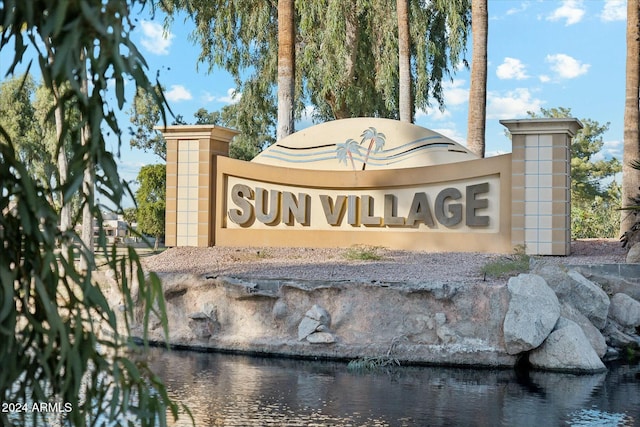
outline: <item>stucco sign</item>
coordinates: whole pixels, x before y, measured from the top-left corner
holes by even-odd
[[[526,244],[529,252],[556,254],[567,251],[566,237],[568,197],[568,148],[576,121],[514,121],[518,128],[513,131],[514,153],[481,160],[458,143],[428,129],[394,120],[360,118],[329,122],[297,132],[266,149],[251,162],[229,159],[225,148],[234,134],[232,130],[216,127],[172,127],[164,130],[168,145],[167,183],[167,245],[185,245],[347,247],[358,243],[405,249],[451,251],[509,252],[518,244]],[[537,130],[545,133],[529,138]],[[559,229],[563,238],[556,238]],[[531,129],[520,126],[526,122]]]

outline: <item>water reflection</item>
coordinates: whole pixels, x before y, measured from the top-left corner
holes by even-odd
[[[404,367],[388,373],[366,374],[351,373],[343,363],[299,361],[177,351],[169,352],[153,348],[149,355],[150,364],[165,381],[172,397],[187,404],[191,408],[198,427],[219,426],[527,426],[604,426],[634,425],[634,420],[640,420],[640,370],[638,366],[622,366],[613,368],[606,374],[583,376],[535,372],[519,375],[511,370],[471,370],[465,369]],[[191,425],[185,418],[175,426]]]

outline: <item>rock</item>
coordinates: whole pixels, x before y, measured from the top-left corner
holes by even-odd
[[[529,362],[534,368],[550,370],[596,372],[606,371],[606,367],[600,359],[594,350],[580,327],[574,322],[565,318],[560,318],[555,329],[547,338],[542,345],[529,353]]]
[[[640,344],[637,339],[630,335],[622,331],[622,327],[618,325],[614,320],[610,320],[607,324],[603,331],[604,336],[607,341],[608,345],[615,348],[637,348]]]
[[[305,316],[311,319],[316,320],[322,324],[329,326],[331,322],[331,317],[327,310],[321,307],[316,304],[314,304],[311,309],[306,312]]]
[[[326,332],[316,332],[307,336],[306,339],[309,343],[316,344],[327,344],[335,342],[335,338],[332,333]]]
[[[616,360],[620,358],[620,352],[618,349],[611,347],[607,347],[607,351],[603,359],[603,361],[612,361]]]
[[[189,319],[198,320],[209,320],[209,316],[205,313],[203,312],[194,312],[196,313],[191,313],[187,316]]]
[[[446,314],[441,312],[435,314],[436,330],[437,335],[440,341],[438,342],[445,344],[449,344],[457,341],[458,337],[456,333],[450,328],[446,324]]]
[[[590,273],[581,268],[580,271],[583,275],[593,282],[598,284],[608,295],[613,295],[617,293],[623,293],[628,295],[637,300],[640,300],[640,282],[637,278],[635,282],[619,276],[611,275]]]
[[[508,280],[508,288],[511,298],[503,325],[506,353],[513,355],[538,347],[545,339],[553,329],[560,315],[560,304],[555,294],[542,277],[531,274],[521,274]]]
[[[640,302],[639,302],[627,295],[622,293],[616,293],[611,299],[609,314],[609,316],[619,324],[626,333],[634,333],[636,327],[640,326]]]
[[[630,249],[626,257],[626,263],[640,263],[640,243],[635,243]]]
[[[283,319],[287,316],[288,308],[286,303],[280,300],[278,300],[274,305],[272,310],[272,314],[274,319]]]
[[[319,321],[305,316],[302,320],[298,326],[298,340],[302,341],[303,340],[316,331],[318,327],[322,325]]]
[[[310,335],[318,331],[324,333],[329,330],[329,326],[331,322],[331,317],[327,310],[316,304],[315,304],[306,312],[305,316],[300,323],[298,327],[298,340],[302,341]]]
[[[207,339],[211,337],[214,333],[216,324],[206,314],[201,312],[196,312],[198,313],[193,313],[188,316],[189,320],[187,323],[188,328],[192,331],[196,338],[201,339]]]
[[[588,340],[598,356],[602,359],[605,355],[607,351],[607,344],[604,336],[584,315],[567,303],[561,303],[561,316],[574,322],[580,326]]]
[[[610,303],[607,295],[599,286],[587,279],[581,274],[573,269],[568,271],[561,267],[552,265],[542,265],[534,269],[535,273],[543,277],[546,281],[548,285],[556,294],[560,301],[566,302],[575,308],[588,318],[599,330],[605,326]]]
[[[437,300],[450,300],[459,293],[463,285],[459,283],[433,282],[413,282],[411,288],[406,291],[409,293],[428,293]]]

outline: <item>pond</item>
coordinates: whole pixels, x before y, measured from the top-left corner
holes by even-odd
[[[607,373],[595,375],[577,375],[540,372],[518,373],[514,370],[480,370],[434,367],[403,367],[373,373],[351,372],[345,363],[320,361],[305,361],[183,351],[170,351],[154,348],[149,353],[149,364],[164,380],[171,396],[189,406],[198,427],[219,426],[537,426],[628,426],[640,424],[640,366],[624,364],[612,365]],[[189,426],[191,421],[186,416],[174,426]]]

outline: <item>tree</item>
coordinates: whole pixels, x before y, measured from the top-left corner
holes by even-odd
[[[278,107],[277,134],[276,139],[279,140],[293,133],[294,131],[294,106],[295,84],[295,19],[294,0],[278,0],[278,59],[277,70],[278,80],[277,85],[278,89]]]
[[[81,192],[83,200],[82,207],[82,214],[81,241],[85,249],[85,256],[80,258],[79,266],[81,270],[95,269],[94,244],[94,215],[93,210],[95,206],[95,186],[96,182],[95,161],[92,156],[85,156],[84,160],[85,162],[82,179]],[[89,98],[88,79],[86,61],[86,47],[79,52],[81,64],[79,79],[80,81],[80,94],[86,98]],[[81,145],[85,147],[91,144],[92,122],[81,117],[81,120],[83,124],[80,130]],[[81,116],[87,112],[81,112]]]
[[[266,146],[271,145],[275,140],[273,135],[275,111],[271,106],[265,106],[266,110],[255,111],[255,116],[250,117],[249,110],[244,110],[235,104],[225,105],[220,111],[209,112],[202,107],[194,113],[195,125],[212,124],[230,128],[240,131],[239,135],[235,136],[230,145],[230,157],[243,160],[251,160]],[[161,110],[153,104],[148,94],[139,92],[135,99],[135,105],[129,110],[130,122],[135,126],[130,129],[131,139],[130,144],[147,152],[152,152],[166,162],[166,142],[161,132],[154,128],[159,124]],[[190,124],[180,115],[176,115],[171,125],[185,125]]]
[[[146,152],[151,152],[166,162],[166,142],[161,132],[154,128],[160,123],[162,116],[162,109],[153,101],[162,95],[162,89],[157,84],[153,89],[153,93],[147,91],[143,88],[138,88],[129,112],[130,117],[130,121],[133,126],[130,130],[131,137],[130,142],[131,146],[142,150]]]
[[[261,0],[250,2],[236,2],[225,0],[216,0],[196,3],[189,0],[166,0],[161,3],[168,15],[168,26],[178,11],[186,11],[196,24],[196,29],[192,36],[201,48],[199,63],[207,63],[211,72],[217,65],[228,71],[235,78],[237,102],[222,109],[222,113],[225,117],[222,125],[231,127],[241,132],[231,145],[231,153],[233,157],[235,149],[240,148],[235,154],[243,158],[251,158],[260,151],[256,148],[265,146],[275,141],[277,113],[277,99],[275,95],[274,86],[277,80],[277,6],[275,1]],[[299,99],[301,89],[298,82],[294,99]],[[233,117],[226,117],[225,111],[233,112]],[[300,112],[300,106],[296,103],[296,110]]]
[[[348,2],[337,0],[297,1],[295,9],[296,19],[295,100],[295,113],[298,117],[306,107],[312,107],[315,119],[324,120],[361,116],[398,118],[398,33],[393,2]],[[195,22],[196,28],[193,37],[201,49],[199,60],[212,68],[219,66],[227,70],[235,79],[240,100],[236,105],[238,120],[253,123],[256,119],[264,123],[273,122],[275,100],[273,95],[277,77],[277,10],[274,2],[264,0],[248,3],[221,0],[195,3],[185,0],[170,0],[163,3],[171,17],[179,10],[185,10]],[[434,98],[439,105],[443,104],[442,80],[448,78],[458,64],[465,49],[470,19],[470,0],[425,2],[410,0],[409,4],[411,59],[415,72],[411,82],[415,108],[426,108]]]
[[[49,92],[53,98],[53,105],[55,129],[55,137],[54,142],[57,161],[58,173],[58,181],[59,187],[63,187],[66,183],[69,172],[68,147],[69,143],[64,136],[64,120],[70,118],[66,117],[65,103],[63,100],[63,92],[66,88],[65,86],[61,87],[53,81]],[[60,216],[60,228],[63,233],[72,226],[72,205],[69,203],[61,203]],[[52,46],[51,40],[45,38],[44,43],[46,50],[47,59],[52,65],[55,61],[55,53]],[[67,257],[70,252],[64,241],[61,248],[62,255]],[[60,200],[63,200],[64,195],[60,193]]]
[[[467,140],[467,145],[470,151],[483,158],[485,154],[486,101],[487,77],[487,50],[488,28],[488,15],[487,0],[472,0],[472,49],[471,80],[469,96]]]
[[[0,83],[0,124],[13,142],[18,157],[27,167],[32,176],[46,186],[50,186],[51,168],[53,161],[50,155],[50,151],[44,144],[43,131],[36,116],[37,112],[32,100],[35,96],[37,86],[30,74],[13,77]]]
[[[74,228],[79,218],[72,218],[72,227],[63,231],[58,226],[58,213],[50,198],[52,193],[63,193],[62,204],[67,204],[83,184],[83,170],[92,167],[96,178],[95,190],[120,211],[124,197],[129,191],[126,183],[120,179],[113,155],[105,149],[104,135],[109,132],[117,137],[121,134],[114,108],[121,109],[125,103],[124,82],[149,90],[153,87],[145,74],[145,62],[130,37],[133,27],[128,14],[132,9],[150,4],[145,0],[84,0],[80,2],[67,0],[42,0],[36,3],[19,0],[3,0],[0,10],[0,50],[6,59],[9,77],[14,77],[19,64],[26,60],[25,51],[34,54],[47,90],[69,86],[56,101],[56,106],[68,105],[78,111],[79,122],[63,121],[60,135],[71,135],[69,171],[64,183],[50,187],[30,174],[10,133],[0,123],[0,245],[3,249],[0,259],[0,341],[0,394],[4,401],[19,403],[40,402],[67,402],[73,410],[63,415],[65,424],[79,426],[130,422],[140,426],[166,425],[167,410],[176,418],[178,407],[168,397],[163,384],[144,365],[130,359],[128,333],[135,312],[130,280],[138,280],[137,299],[143,307],[141,315],[145,328],[152,311],[160,318],[166,331],[166,317],[159,278],[153,272],[146,277],[133,247],[123,257],[107,244],[100,208],[91,199],[83,200],[100,227],[97,244],[122,293],[125,308],[119,315],[111,308],[91,269],[78,270],[70,248],[66,258],[58,252],[60,241],[70,245],[80,239]],[[10,413],[2,411],[0,417],[2,426],[48,424],[46,412]],[[115,82],[115,108],[107,99],[107,88]],[[92,257],[91,248],[79,247],[79,257],[88,260]],[[50,56],[41,49],[48,41],[54,56]],[[87,131],[81,144],[80,134],[83,129]],[[64,147],[64,140],[59,139],[56,147]],[[83,89],[82,81],[91,83]]]
[[[340,163],[344,162],[346,166],[347,162],[347,158],[348,158],[352,167],[352,170],[356,170],[353,155],[360,155],[361,147],[358,142],[351,138],[343,143],[336,143],[336,154],[338,159]]]
[[[411,56],[410,43],[409,20],[408,8],[409,0],[397,0],[396,2],[398,29],[399,85],[399,120],[411,123],[413,122],[413,106],[411,94]]]
[[[302,77],[306,97],[314,108],[317,120],[329,120],[339,118],[369,116],[399,118],[399,53],[397,12],[392,2],[344,2],[337,0],[319,0],[312,2],[301,2],[299,9],[300,16],[299,40],[304,49],[297,67]],[[410,52],[411,69],[416,72],[411,74],[412,109],[429,107],[434,99],[440,107],[444,105],[442,82],[449,77],[458,64],[465,49],[470,19],[470,5],[468,0],[424,2],[409,0],[408,5]]]
[[[268,114],[263,114],[259,117],[255,117],[253,122],[249,121],[235,104],[224,106],[220,111],[209,112],[203,108],[199,109],[194,115],[196,119],[195,124],[213,124],[238,130],[241,133],[234,137],[230,145],[230,157],[248,161],[252,159],[266,147],[275,142],[275,138],[272,134],[273,122]]]
[[[137,208],[133,207],[128,207],[130,208],[125,208],[123,211],[123,217],[124,221],[128,223],[130,225],[136,222],[137,222]]]
[[[635,244],[640,243],[640,191],[636,196],[631,199],[629,205],[622,209],[627,212],[636,222],[622,234],[620,238],[623,247],[632,248]],[[640,172],[640,161],[634,161],[630,166],[634,169]]]
[[[380,151],[383,148],[386,141],[386,137],[384,133],[378,132],[374,127],[370,127],[361,134],[361,138],[360,145],[364,145],[367,141],[369,143],[368,146],[363,163],[362,170],[365,170],[370,156],[371,152],[376,153]]]
[[[137,179],[140,186],[136,193],[136,200],[138,205],[137,214],[138,232],[145,234],[150,235],[155,237],[154,252],[158,250],[160,238],[164,235],[165,230],[166,188],[166,166],[161,164],[143,166],[139,172]]]
[[[7,131],[17,150],[20,159],[26,166],[31,176],[48,189],[53,188],[63,175],[59,169],[66,165],[68,153],[63,146],[59,157],[56,153],[58,137],[55,124],[52,124],[51,116],[56,104],[49,89],[41,85],[37,85],[30,74],[8,78],[0,84],[0,124]],[[50,191],[50,201],[55,204],[57,208],[61,208],[62,195]],[[76,120],[72,111],[68,111],[64,119],[71,121]],[[61,214],[61,224],[65,216]]]
[[[632,228],[636,221],[635,216],[630,214],[630,210],[624,209],[633,203],[633,198],[637,196],[637,192],[640,187],[640,172],[632,167],[634,163],[640,161],[640,108],[639,104],[640,86],[640,0],[627,0],[626,54],[626,80],[624,120],[624,136],[622,178],[622,205],[623,209],[621,214],[620,235]]]

